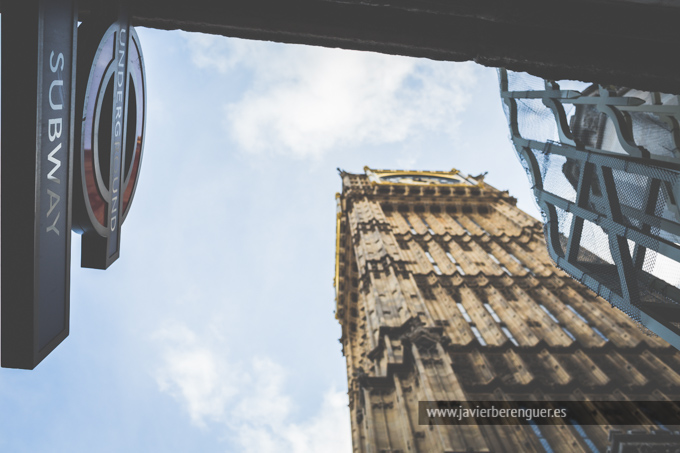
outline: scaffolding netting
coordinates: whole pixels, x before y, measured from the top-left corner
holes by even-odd
[[[527,174],[543,217],[547,245],[556,264],[638,322],[644,330],[651,329],[678,347],[680,340],[680,212],[678,204],[680,193],[680,102],[676,95],[570,81],[549,81],[527,74],[499,69],[499,75],[503,104],[515,150]]]

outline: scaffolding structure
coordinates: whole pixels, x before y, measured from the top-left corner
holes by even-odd
[[[524,73],[517,73],[499,69],[501,95],[515,150],[530,179],[537,203],[543,214],[546,241],[550,255],[558,266],[646,328],[680,349],[680,211],[678,204],[680,193],[680,108],[678,96],[619,87],[544,80]]]

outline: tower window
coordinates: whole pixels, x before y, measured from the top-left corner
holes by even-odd
[[[656,425],[661,429],[665,431],[670,431],[670,429],[655,418],[652,418],[652,422]]]
[[[512,273],[490,252],[489,251],[488,255],[507,275],[512,276]]]
[[[463,276],[467,275],[449,252],[446,252],[446,255],[455,266],[458,272]]]
[[[440,269],[433,258],[429,252],[430,251],[425,251],[425,254],[428,259],[433,266],[434,269],[437,274],[438,275],[442,275],[442,273]]]
[[[463,303],[457,302],[456,304],[458,308],[466,322],[471,323],[472,321],[468,313],[462,304]]]
[[[484,303],[484,306],[491,316],[497,323],[501,323],[501,321],[499,317],[493,308],[488,303]]]
[[[476,326],[472,325],[470,326],[473,333],[479,342],[482,346],[486,346],[487,344],[483,338],[480,332],[477,328]]]
[[[410,231],[413,235],[417,235],[417,233],[412,226],[412,225],[409,220],[405,215],[404,218],[410,229]]]
[[[589,324],[589,321],[584,317],[574,308],[571,305],[567,304],[566,303],[567,308],[571,311],[582,321],[586,324]]]
[[[501,329],[506,336],[515,346],[519,346],[518,342],[516,340],[512,334],[507,327],[503,326],[502,325]]]
[[[507,252],[510,257],[518,264],[522,265],[522,262],[513,254],[509,252]]]
[[[568,337],[569,336],[572,340],[572,341],[576,341],[576,339],[575,337],[566,327],[562,327],[562,329]]]
[[[559,320],[549,311],[549,309],[542,304],[539,304],[540,308],[551,318],[554,322],[559,324]]]
[[[433,236],[435,235],[434,231],[432,230],[427,222],[423,217],[419,216],[420,219],[427,228],[429,233]]]
[[[599,449],[598,449],[594,443],[589,437],[581,425],[574,419],[570,419],[569,421],[579,435],[590,449],[592,453],[600,453]]]
[[[533,276],[535,275],[531,269],[530,269],[521,262],[515,255],[511,253],[506,251],[511,258],[516,262],[523,267],[526,272]]]
[[[603,339],[606,341],[604,342],[608,342],[609,340],[600,330],[595,327],[592,327],[592,330]]]
[[[488,255],[497,265],[501,265],[500,261],[491,253],[489,251]]]
[[[428,259],[429,260],[431,264],[435,264],[435,262],[433,258],[429,252],[430,251],[425,251],[425,254]]]
[[[485,235],[490,236],[491,236],[480,224],[473,219],[471,218],[468,219],[477,226]]]
[[[467,235],[471,235],[471,233],[460,223],[456,217],[452,217],[452,218],[464,231]]]
[[[554,451],[551,447],[547,440],[544,436],[539,426],[534,420],[528,420],[529,425],[530,425],[532,430],[539,440],[544,450],[548,453],[554,453]]]

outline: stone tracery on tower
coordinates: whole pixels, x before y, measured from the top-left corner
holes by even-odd
[[[680,353],[661,339],[646,335],[627,317],[554,266],[544,244],[542,224],[517,208],[515,198],[485,183],[483,175],[470,177],[457,172],[430,172],[374,170],[366,167],[364,175],[341,172],[343,192],[337,195],[336,316],[342,327],[341,341],[347,369],[354,452],[441,452],[592,451],[591,445],[604,450],[609,443],[610,426],[521,425],[425,426],[418,424],[418,401],[515,400],[677,399],[680,395]]]

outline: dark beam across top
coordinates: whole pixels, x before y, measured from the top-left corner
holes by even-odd
[[[574,79],[667,92],[680,93],[680,62],[677,57],[680,47],[680,0],[297,0],[193,0],[189,1],[135,0],[132,4],[133,22],[138,26],[166,29],[177,29],[251,39],[344,48],[451,61],[473,60],[487,66],[501,66],[552,79]],[[80,0],[81,19],[86,18],[91,11],[109,3],[102,0]]]

